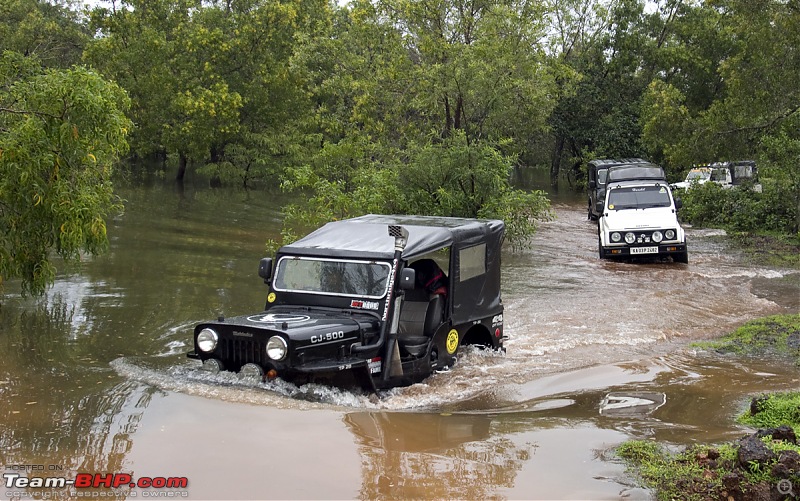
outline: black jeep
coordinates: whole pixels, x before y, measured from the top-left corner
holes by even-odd
[[[258,273],[269,286],[264,312],[201,323],[194,328],[194,349],[187,357],[202,360],[203,367],[212,371],[229,370],[266,379],[280,378],[298,385],[313,381],[340,386],[357,385],[369,391],[412,384],[454,363],[460,346],[474,344],[498,350],[503,349],[503,307],[500,294],[500,251],[504,236],[503,221],[438,217],[369,215],[330,223],[278,251],[276,259],[262,258]]]
[[[597,220],[602,212],[602,205],[605,199],[608,169],[613,166],[631,165],[629,166],[645,165],[650,166],[651,164],[645,160],[640,158],[627,158],[625,159],[595,159],[590,161],[587,168],[588,188],[588,209],[587,214],[589,220]]]

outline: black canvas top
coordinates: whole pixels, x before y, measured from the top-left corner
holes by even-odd
[[[607,180],[608,183],[615,182],[633,180],[665,180],[665,173],[662,167],[658,165],[650,163],[641,163],[639,164],[632,164],[616,165],[609,168]]]
[[[402,255],[404,259],[408,260],[457,243],[485,241],[490,245],[499,245],[502,241],[504,229],[504,221],[431,216],[403,215],[379,215],[371,214],[355,218],[331,222],[293,243],[282,247],[279,252],[306,255],[336,257],[355,257],[379,259],[391,259],[394,254],[394,238],[388,235],[388,225],[402,225],[409,233],[408,241]]]

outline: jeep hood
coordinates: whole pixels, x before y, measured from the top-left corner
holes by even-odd
[[[678,226],[677,218],[672,207],[660,207],[658,208],[636,209],[609,210],[607,216],[604,216],[605,221],[605,225],[609,231],[644,229],[675,228]]]
[[[361,329],[365,329],[369,331],[377,331],[379,325],[379,319],[376,315],[352,313],[340,311],[311,308],[289,308],[283,307],[255,314],[232,317],[202,324],[197,329],[207,326],[230,334],[235,337],[254,337],[254,336],[280,333],[296,341],[306,341],[316,334],[332,332],[342,332],[346,337],[357,336]]]

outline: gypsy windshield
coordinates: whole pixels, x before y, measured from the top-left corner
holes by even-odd
[[[311,293],[327,295],[339,295],[363,297],[378,299],[383,297],[387,291],[388,277],[391,269],[390,264],[385,262],[363,261],[337,260],[303,257],[282,257],[277,264],[273,287],[280,291]]]
[[[687,175],[686,181],[699,180],[697,181],[704,180],[708,180],[711,175],[710,171],[692,170]]]
[[[671,200],[667,188],[663,186],[655,185],[657,186],[646,186],[626,187],[616,188],[609,192],[608,199],[608,209],[612,210],[635,209],[639,209],[655,207],[671,207]]]

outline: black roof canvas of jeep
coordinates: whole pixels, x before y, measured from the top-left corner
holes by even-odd
[[[338,257],[356,257],[378,259],[392,259],[394,254],[394,238],[388,235],[387,225],[401,225],[408,230],[409,236],[407,244],[402,254],[403,259],[409,260],[455,244],[461,244],[465,246],[484,241],[491,247],[499,248],[502,243],[504,228],[504,221],[430,216],[402,215],[392,216],[371,214],[355,218],[331,222],[291,244],[284,246],[279,250],[280,254],[288,253],[315,256]]]
[[[608,183],[633,180],[665,180],[665,173],[662,167],[658,165],[650,163],[634,164],[616,165],[609,168],[607,177]]]
[[[505,228],[503,220],[486,220],[432,216],[378,215],[371,214],[351,219],[331,222],[299,240],[280,249],[277,256],[289,254],[294,255],[337,258],[376,259],[392,260],[394,256],[394,238],[389,236],[388,225],[402,225],[409,233],[408,242],[401,257],[408,262],[445,247],[451,247],[451,260],[448,272],[453,288],[448,301],[452,309],[452,320],[458,323],[481,317],[496,311],[501,303],[500,291],[501,273],[501,251]],[[473,263],[476,249],[482,252],[484,269],[479,273],[468,263]],[[462,270],[462,258],[466,267]]]

